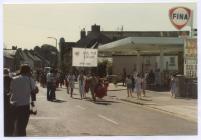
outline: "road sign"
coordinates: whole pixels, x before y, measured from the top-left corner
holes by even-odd
[[[176,28],[180,30],[181,29],[185,26],[187,25],[190,20],[192,15],[192,11],[189,9],[185,7],[174,7],[176,8],[171,8],[169,11],[169,17],[171,22]]]

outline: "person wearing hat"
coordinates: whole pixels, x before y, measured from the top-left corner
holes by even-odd
[[[12,118],[13,136],[26,136],[26,128],[29,120],[30,114],[30,106],[31,96],[32,90],[36,89],[36,85],[34,80],[31,77],[31,71],[30,67],[26,64],[22,64],[20,70],[20,74],[13,78],[12,82],[11,80],[10,91],[11,96],[10,98],[10,102],[12,106]]]

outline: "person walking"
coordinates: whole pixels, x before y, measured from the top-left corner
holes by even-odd
[[[47,81],[47,100],[50,101],[51,99],[51,90],[53,85],[52,81],[53,69],[51,69],[49,73],[48,72],[46,77]]]
[[[51,101],[56,100],[56,94],[55,94],[57,86],[57,71],[55,70],[54,69],[52,74],[51,75],[51,79],[50,77],[51,81],[51,83],[52,87],[51,85],[50,95],[50,99]]]
[[[127,73],[126,75],[126,70],[127,69],[123,68],[122,79],[123,86],[127,85],[126,84],[125,81],[126,83],[126,79]]]
[[[92,73],[91,76],[89,76],[87,80],[88,80],[89,84],[88,82],[89,86],[89,88],[91,92],[91,94],[93,101],[96,101],[95,90],[96,87],[98,83],[97,78],[96,78],[94,73]]]
[[[132,85],[132,93],[134,93],[135,85],[135,75],[133,75],[135,74],[131,75]]]
[[[4,69],[4,136],[10,136],[12,135],[11,126],[11,119],[10,104],[9,102],[10,98],[10,84],[12,79],[9,75],[9,70],[5,68]]]
[[[71,72],[69,76],[68,77],[69,84],[70,90],[70,96],[73,97],[73,93],[75,80],[76,79],[75,75]]]
[[[68,78],[69,74],[67,72],[65,78],[65,83],[67,90],[67,94],[69,94],[69,82]]]
[[[143,97],[145,97],[146,91],[145,92],[146,88],[146,76],[143,72],[142,75],[142,89]]]
[[[170,84],[171,90],[170,88],[171,96],[171,97],[175,97],[173,98],[177,97],[175,96],[176,90],[176,78],[175,80],[176,75],[174,74],[172,75],[171,76],[171,80]]]
[[[142,81],[140,77],[140,74],[137,74],[136,80],[134,81],[136,81],[135,84],[135,91],[137,94],[137,99],[141,99],[141,94],[142,88],[141,87]]]
[[[79,90],[81,99],[84,98],[85,98],[85,78],[83,72],[81,72],[78,77]]]
[[[36,89],[36,85],[34,80],[30,77],[31,73],[31,70],[29,66],[27,65],[22,65],[20,69],[20,73],[18,76],[14,77],[12,81],[11,80],[10,91],[11,96],[10,99],[10,103],[12,106],[12,120],[13,136],[26,136],[26,128],[29,120],[30,112],[30,103],[32,90]]]
[[[130,75],[128,75],[125,82],[127,87],[127,92],[129,98],[130,96],[133,97],[132,94],[132,80]]]

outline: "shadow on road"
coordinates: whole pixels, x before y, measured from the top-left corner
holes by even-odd
[[[117,97],[115,96],[108,96],[111,97]]]
[[[81,99],[81,98],[72,97],[72,99],[82,100]]]
[[[52,102],[59,103],[68,102],[64,100],[55,99],[57,100],[53,100]]]
[[[106,105],[111,105],[113,103],[121,103],[116,101],[100,100],[96,100],[96,102],[94,102],[95,104]]]

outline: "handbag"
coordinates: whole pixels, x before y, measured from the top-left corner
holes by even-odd
[[[35,115],[37,114],[37,109],[35,104],[34,101],[36,101],[36,94],[37,94],[39,90],[37,86],[36,87],[35,89],[32,89],[31,83],[31,79],[29,77],[30,82],[31,96],[30,110],[29,113]]]

